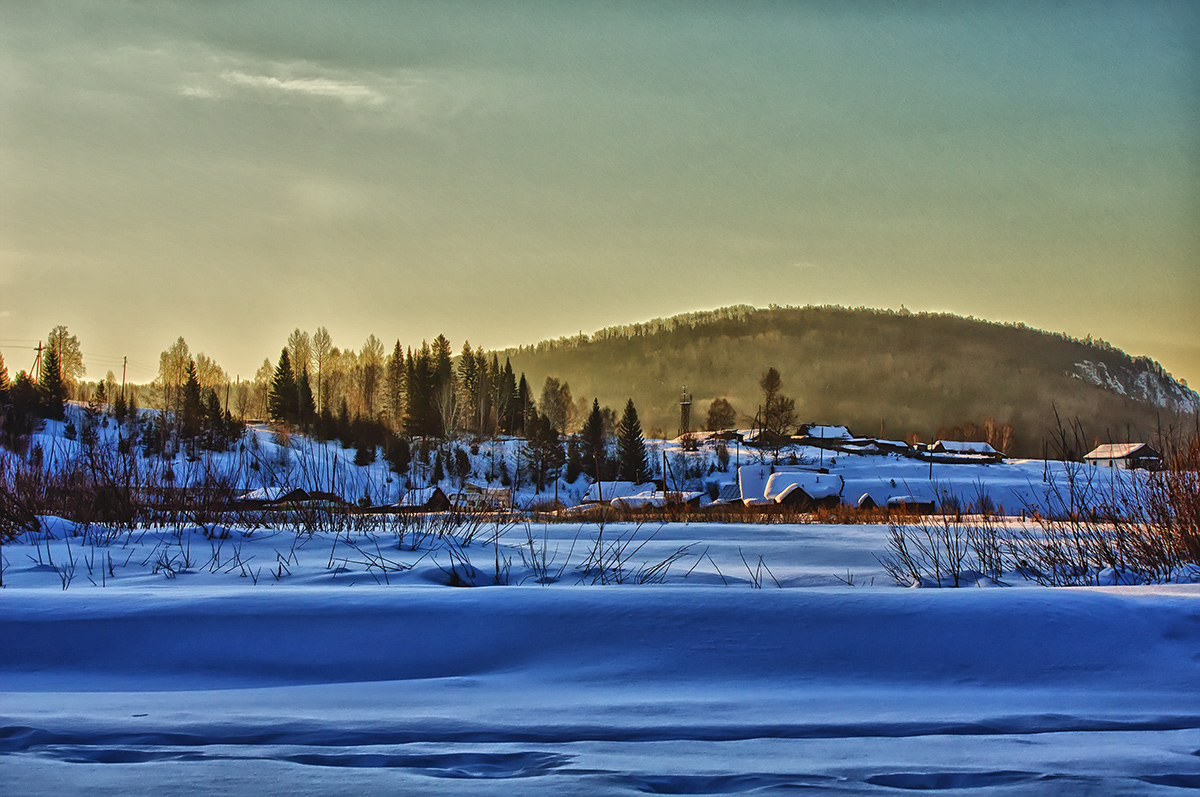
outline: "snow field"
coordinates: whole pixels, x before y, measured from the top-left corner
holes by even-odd
[[[569,565],[549,587],[513,553],[508,586],[447,587],[443,549],[380,550],[413,566],[380,583],[360,564],[330,565],[331,536],[259,530],[242,539],[242,556],[266,560],[301,539],[288,576],[251,578],[201,567],[214,542],[189,529],[198,564],[169,574],[136,562],[177,535],[160,530],[109,545],[113,554],[134,549],[132,562],[99,587],[79,575],[65,592],[28,541],[2,550],[10,563],[0,604],[0,781],[15,794],[533,794],[758,793],[898,794],[930,788],[946,794],[1188,793],[1200,780],[1200,586],[915,590],[892,587],[870,555],[886,539],[885,527],[730,524],[613,525],[512,527],[501,538],[500,551],[544,541],[551,560],[599,538],[648,540],[627,562],[631,571],[691,544],[663,584],[594,584]],[[479,538],[465,548],[487,581],[496,548]],[[70,528],[53,520],[55,559],[60,564]],[[785,588],[751,577],[759,555]]]

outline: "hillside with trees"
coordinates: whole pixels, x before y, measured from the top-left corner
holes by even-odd
[[[1150,439],[1160,426],[1191,424],[1198,406],[1195,394],[1148,358],[1135,358],[1100,340],[1079,340],[1018,325],[999,324],[951,315],[827,307],[757,309],[739,306],[602,330],[592,335],[560,339],[499,353],[536,385],[550,375],[569,384],[577,396],[598,397],[601,405],[618,407],[634,396],[645,428],[674,436],[679,426],[679,396],[684,386],[693,395],[692,428],[703,428],[712,403],[744,427],[752,426],[763,399],[759,381],[770,366],[779,370],[785,392],[794,399],[797,423],[845,424],[859,434],[928,440],[943,435],[981,437],[985,426],[1010,427],[1009,454],[1038,456],[1057,426],[1055,412],[1068,427],[1078,422],[1088,442]]]

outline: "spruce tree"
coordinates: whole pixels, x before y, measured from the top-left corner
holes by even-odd
[[[556,476],[564,461],[563,453],[558,434],[547,416],[538,414],[535,410],[531,410],[528,422],[528,442],[525,447],[528,460],[529,471],[535,483],[536,492],[540,492],[551,477]]]
[[[650,477],[650,469],[640,422],[631,397],[628,401],[617,429],[618,461],[618,479],[638,483],[648,481]]]
[[[461,416],[464,422],[465,431],[479,435],[478,400],[479,382],[478,362],[468,340],[463,346],[458,365],[457,373],[460,396]]]
[[[229,432],[220,406],[220,402],[215,389],[209,388],[204,392],[203,409],[203,445],[206,449],[216,451],[224,450],[228,444]]]
[[[387,360],[385,371],[384,390],[384,403],[392,431],[398,431],[403,427],[405,407],[404,397],[406,368],[406,362],[399,340],[396,340],[392,353]]]
[[[580,434],[580,456],[583,472],[594,481],[598,481],[602,479],[607,469],[605,464],[606,454],[606,443],[603,414],[598,403],[598,399],[594,399],[592,410],[585,422]]]
[[[509,434],[513,433],[516,426],[516,420],[517,404],[516,400],[517,384],[510,360],[506,358],[505,364],[500,371],[495,387],[494,405],[496,408],[500,432]]]
[[[385,457],[390,467],[391,471],[397,474],[403,474],[408,472],[411,460],[411,451],[408,440],[395,434],[390,434],[385,450]]]
[[[328,405],[323,405],[318,415],[318,419],[315,429],[315,435],[318,440],[322,442],[328,441],[336,438],[337,434],[337,426],[336,421]]]
[[[583,471],[583,463],[580,452],[580,448],[577,436],[573,435],[568,439],[566,461],[566,468],[564,477],[567,483],[573,484],[578,478]]]
[[[527,425],[531,422],[535,413],[533,402],[533,397],[524,373],[522,372],[519,378],[515,399],[517,409],[515,419],[517,425],[516,434],[526,436]]]
[[[299,401],[296,380],[291,366],[288,352],[286,348],[281,351],[280,358],[271,383],[268,401],[268,413],[270,420],[278,423],[291,424],[295,423],[298,415]]]
[[[36,419],[41,408],[41,398],[39,389],[31,380],[26,372],[22,370],[17,373],[10,392],[10,406],[5,410],[4,417],[3,442],[11,450],[18,453],[24,453],[36,423]]]
[[[63,420],[65,416],[66,386],[63,380],[57,347],[51,346],[47,351],[42,367],[40,386],[42,407],[41,412],[42,416],[51,420]]]
[[[336,436],[344,450],[352,447],[354,441],[351,420],[349,414],[347,400],[343,396],[336,422]]]
[[[126,402],[124,392],[118,394],[114,403],[114,415],[118,424],[123,424],[128,414],[128,406]]]
[[[200,435],[203,417],[203,409],[201,391],[195,361],[191,360],[188,365],[187,376],[183,389],[180,416],[178,422],[180,433],[185,440],[193,441]]]
[[[311,388],[307,366],[303,366],[297,383],[297,421],[302,430],[306,430],[314,426],[317,419],[316,407],[313,393]]]
[[[11,387],[9,374],[2,355],[0,353],[0,409],[7,407],[11,401]]]

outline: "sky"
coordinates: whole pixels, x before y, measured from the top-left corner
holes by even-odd
[[[0,347],[11,373],[32,363],[35,344],[60,323],[79,337],[90,379],[129,360],[132,381],[154,378],[160,353],[180,336],[243,379],[279,352],[291,330],[326,326],[337,346],[359,348],[368,334],[408,346],[443,333],[454,343],[497,348],[718,306],[834,304],[957,313],[1107,340],[1200,386],[1200,4],[1188,2],[627,2],[0,2]]]

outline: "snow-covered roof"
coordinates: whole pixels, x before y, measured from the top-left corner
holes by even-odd
[[[1001,453],[994,449],[991,445],[986,442],[962,441],[948,441],[938,440],[932,447],[933,450],[939,450],[951,453],[967,453],[995,455]]]
[[[723,501],[738,501],[741,497],[739,485],[735,482],[724,482],[719,485],[718,492],[718,500]]]
[[[615,499],[627,497],[643,492],[655,490],[655,486],[651,483],[639,484],[629,481],[602,481],[591,484],[583,500],[589,502],[611,501]]]
[[[429,504],[431,500],[437,492],[440,492],[440,488],[436,487],[412,488],[398,501],[396,505],[402,507],[423,507]]]
[[[712,438],[720,432],[710,431],[693,431],[675,438],[671,442],[678,444],[683,444],[686,439],[697,443],[706,441]]]
[[[817,425],[815,424],[806,426],[806,435],[813,437],[827,439],[850,438],[853,437],[848,428],[844,426],[826,425]]]
[[[840,494],[842,487],[842,478],[831,474],[785,466],[777,466],[773,474],[769,465],[747,465],[738,469],[738,481],[742,500],[749,505],[762,505],[782,502],[798,488],[813,499],[818,500]]]
[[[660,507],[677,504],[687,503],[704,495],[699,492],[687,492],[650,490],[632,495],[613,499],[611,503],[614,507],[635,508]]]
[[[308,497],[306,492],[296,487],[273,486],[259,488],[251,491],[242,497],[245,501],[270,502],[280,501],[283,497],[291,496],[296,500],[304,500]]]
[[[1107,444],[1101,445],[1084,456],[1084,459],[1123,459],[1131,457],[1136,453],[1142,452],[1144,456],[1156,456],[1157,454],[1144,443],[1124,443],[1122,444]]]
[[[817,500],[841,494],[842,478],[836,475],[807,472],[778,472],[771,475],[766,484],[763,497],[776,503],[782,502],[797,489],[801,490],[812,499]]]

